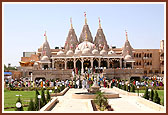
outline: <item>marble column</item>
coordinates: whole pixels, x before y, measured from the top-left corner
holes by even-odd
[[[122,58],[120,58],[120,68],[122,68]]]
[[[54,67],[54,59],[52,59],[52,70]]]
[[[132,70],[134,66],[134,62],[132,62]]]
[[[107,58],[107,67],[109,70],[109,64],[110,66],[109,62],[109,58]]]
[[[93,58],[91,58],[90,62],[91,60],[91,67],[93,70]]]
[[[76,61],[74,57],[74,69],[76,69]]]
[[[124,61],[124,66],[126,69],[126,61]]]
[[[82,75],[84,71],[83,64],[84,61],[82,57],[81,63],[82,67],[81,72]]]
[[[101,61],[100,57],[99,59],[99,63],[98,67],[100,67]]]
[[[48,63],[48,68],[50,68],[50,63]]]
[[[67,68],[67,60],[65,58],[65,71]]]

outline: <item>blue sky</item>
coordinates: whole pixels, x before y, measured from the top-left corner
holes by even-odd
[[[88,24],[93,37],[94,39],[98,28],[98,17],[100,17],[102,26],[108,45],[112,45],[118,47],[123,47],[125,40],[125,28],[128,32],[128,38],[133,48],[138,49],[159,49],[160,45],[160,40],[164,39],[164,4],[5,4],[4,7],[4,62],[6,65],[10,63],[14,66],[18,66],[24,51],[36,51],[41,46],[44,41],[44,36],[45,29],[47,32],[48,40],[51,48],[54,48],[56,46],[63,46],[64,44],[70,28],[70,17],[72,17],[72,22],[77,36],[79,39],[84,23],[84,12],[86,12]]]

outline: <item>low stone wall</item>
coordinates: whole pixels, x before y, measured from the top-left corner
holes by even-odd
[[[138,96],[138,94],[136,93],[128,92],[123,90],[116,87],[114,87],[112,88],[120,94],[126,95],[129,96]]]
[[[57,96],[61,96],[65,94],[69,89],[69,87],[66,88],[62,91],[59,93],[51,93],[51,97]]]
[[[54,106],[59,102],[57,98],[55,97],[50,101],[45,105],[45,106],[40,109],[40,111],[51,111]]]
[[[137,97],[137,101],[140,103],[145,105],[155,110],[159,111],[166,112],[166,108],[164,106],[160,105],[148,100],[141,97]]]

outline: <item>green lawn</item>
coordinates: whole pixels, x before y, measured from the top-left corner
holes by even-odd
[[[30,99],[32,98],[34,101],[35,97],[35,91],[10,91],[6,89],[4,91],[4,107],[13,107],[17,106],[15,105],[18,98],[19,97],[15,95],[23,95],[21,96],[20,97],[23,105],[24,104],[29,104]],[[11,109],[4,109],[4,111],[15,111],[15,109],[13,108],[9,108]],[[29,107],[23,107],[25,112],[26,110],[27,112],[27,108]],[[41,91],[38,92],[41,94]],[[45,92],[46,94],[46,91]]]
[[[164,97],[164,90],[157,90],[158,94],[161,99],[161,105]],[[144,93],[146,91],[144,90],[139,90],[139,93]],[[138,92],[138,90],[134,90],[136,91],[137,94]],[[154,92],[155,92],[155,91],[154,90]]]

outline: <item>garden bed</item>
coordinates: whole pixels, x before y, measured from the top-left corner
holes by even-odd
[[[98,108],[100,107],[93,101],[95,100],[91,100],[91,104],[93,108],[93,111],[102,111]],[[114,109],[110,106],[112,105],[107,105],[104,111],[114,111]]]

